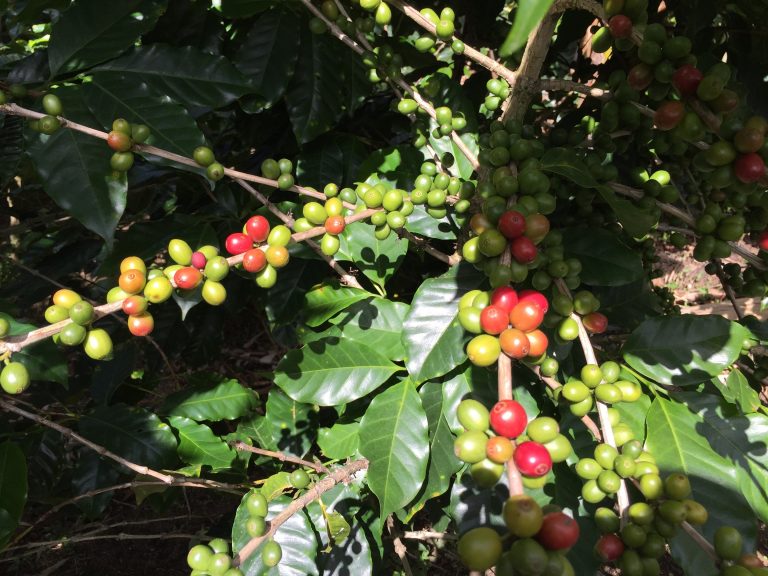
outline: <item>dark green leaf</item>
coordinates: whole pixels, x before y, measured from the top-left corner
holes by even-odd
[[[27,490],[28,486],[26,456],[17,444],[10,442],[5,442],[0,445],[0,508],[4,509],[17,524],[20,519],[27,499]]]
[[[80,454],[72,478],[72,484],[76,494],[81,495],[91,491],[115,485],[119,480],[121,475],[117,465],[111,460],[100,456],[89,449],[84,449]],[[90,518],[98,517],[102,513],[113,497],[114,492],[110,491],[97,494],[93,497],[77,500],[77,506]]]
[[[454,215],[450,213],[444,218],[440,219],[436,219],[429,215],[423,205],[419,205],[414,207],[412,214],[408,216],[405,228],[409,231],[418,235],[439,240],[455,240],[460,226],[456,223]]]
[[[635,238],[643,238],[658,222],[658,213],[649,210],[643,209],[624,198],[619,198],[609,186],[598,186],[597,188],[600,195],[610,206],[618,218],[622,226],[629,234]]]
[[[178,453],[180,458],[185,462],[192,465],[209,466],[213,472],[230,468],[236,455],[234,450],[229,447],[226,442],[214,434],[208,426],[200,424],[189,418],[181,416],[173,416],[168,419],[172,427],[177,431],[179,438]]]
[[[285,96],[293,131],[299,143],[304,144],[327,132],[344,115],[350,113],[361,104],[368,90],[363,67],[359,59],[351,59],[347,57],[347,48],[327,34],[317,35],[310,32],[307,26],[301,26],[301,49],[293,78],[289,85]]]
[[[382,182],[389,186],[404,189],[411,189],[415,178],[420,174],[420,169],[425,157],[412,146],[401,145],[395,147],[385,148],[375,151],[366,158],[360,166],[358,174],[353,177],[351,181],[361,180],[371,184]]]
[[[740,325],[717,315],[700,316],[694,315],[685,315],[677,317],[657,318],[646,320],[634,331],[625,344],[623,350],[624,359],[635,371],[662,384],[681,386],[699,384],[717,375],[734,362],[739,355],[743,341],[748,335],[748,331]]]
[[[409,305],[380,298],[372,298],[368,300],[355,303],[330,321],[340,329],[339,333],[341,337],[362,343],[378,351],[393,361],[401,361],[405,356],[405,350],[402,341],[403,322],[409,310]]]
[[[252,414],[248,417],[241,420],[238,424],[237,433],[251,439],[255,445],[261,448],[269,450],[277,450],[277,445],[273,436],[273,432],[272,425],[266,417],[261,415]]]
[[[157,91],[186,106],[198,106],[216,108],[223,106],[252,91],[247,81],[231,63],[223,57],[206,53],[191,47],[179,47],[157,44],[136,48],[119,58],[98,67],[98,70],[106,70],[123,73],[125,77],[137,83],[145,82]]]
[[[400,369],[382,354],[375,350],[356,341],[334,338],[327,338],[306,344],[302,349],[290,351],[281,361],[276,369],[275,384],[296,401],[331,406],[350,402],[366,395],[380,386]]]
[[[320,428],[318,432],[318,445],[327,459],[344,459],[352,456],[357,452],[359,443],[359,429],[360,425],[357,421],[349,424],[344,424],[336,423],[330,428]]]
[[[567,256],[579,258],[583,267],[581,278],[586,284],[601,286],[619,286],[628,284],[642,277],[644,273],[640,256],[621,242],[616,235],[604,229],[596,228],[575,228],[563,230],[564,238],[563,244]]]
[[[339,312],[362,300],[370,298],[371,294],[363,290],[339,285],[337,281],[329,284],[328,283],[317,286],[310,290],[305,295],[306,303],[302,309],[305,315],[304,319],[307,325],[314,327],[321,325]]]
[[[210,420],[208,421],[232,420],[242,417],[258,405],[257,399],[251,390],[243,386],[237,380],[221,380],[217,382],[204,382],[195,384],[168,396],[164,404],[163,411],[170,416],[184,416],[199,421]]]
[[[130,461],[156,468],[168,467],[174,463],[177,442],[169,426],[160,420],[156,415],[141,408],[130,408],[122,403],[111,406],[98,408],[80,419],[80,432],[86,438],[105,447]]]
[[[500,54],[505,57],[510,56],[525,45],[530,35],[539,24],[543,20],[554,0],[519,0],[513,25],[500,49]]]
[[[124,174],[116,178],[112,177],[109,162],[111,151],[100,139],[72,130],[62,129],[49,137],[40,135],[32,145],[30,152],[47,194],[62,208],[67,211],[87,228],[100,236],[111,245],[115,228],[125,208],[127,196],[127,180]],[[86,108],[79,88],[68,88],[57,91],[63,102],[67,117],[92,127],[99,127],[98,123]]]
[[[579,158],[574,150],[562,148],[551,148],[544,153],[540,160],[540,169],[545,172],[549,172],[555,174],[572,182],[583,188],[594,188],[599,185],[584,162]]]
[[[410,310],[404,325],[403,337],[408,357],[406,363],[409,372],[414,379],[421,381],[441,376],[460,364],[467,358],[464,349],[465,332],[458,322],[458,301],[463,294],[481,285],[483,278],[471,265],[461,265],[451,269],[441,277],[426,280],[418,289],[413,299]]]
[[[180,155],[190,157],[195,148],[205,143],[203,136],[195,121],[183,107],[172,102],[144,83],[136,83],[135,79],[120,74],[100,73],[94,76],[93,82],[83,86],[87,103],[104,128],[111,129],[112,121],[116,118],[125,118],[134,123],[146,124],[150,129],[152,134],[146,143]]]
[[[261,16],[251,28],[244,42],[233,61],[235,65],[245,77],[249,79],[259,97],[256,101],[261,105],[257,108],[268,108],[282,97],[294,72],[299,55],[301,21],[289,10],[280,7],[269,11]]]
[[[395,233],[391,233],[385,240],[378,240],[374,234],[375,228],[367,222],[356,222],[345,228],[344,232],[339,237],[341,242],[339,251],[336,255],[337,260],[353,262],[363,273],[368,278],[383,288],[386,283],[398,270],[408,250],[408,241],[399,238]]]
[[[60,19],[53,25],[49,47],[49,63],[52,76],[84,69],[118,56],[125,50],[134,45],[143,33],[151,29],[165,8],[166,1],[154,0],[144,0],[138,3],[130,0],[113,0],[106,4],[100,0],[79,0],[63,13]]]
[[[244,18],[252,16],[261,12],[280,2],[286,2],[286,0],[222,0],[221,5],[222,14],[228,18]]]
[[[715,414],[707,414],[709,409],[716,410],[717,398],[711,397],[704,400],[705,409],[697,414],[698,410],[691,411],[681,402],[657,398],[652,405],[648,415],[647,427],[648,431],[647,446],[664,473],[679,471],[688,474],[693,488],[693,498],[708,508],[711,518],[718,522],[708,522],[700,529],[711,542],[714,531],[722,524],[728,524],[736,527],[744,537],[747,548],[751,549],[756,533],[756,526],[742,495],[742,483],[739,478],[745,474],[743,468],[740,472],[731,459],[735,456],[739,458],[751,457],[747,438],[742,431],[735,431],[730,438],[722,438],[717,430],[712,428],[709,421]],[[689,574],[714,574],[710,560],[699,551],[694,555],[688,540],[682,536],[677,538],[671,547],[673,554]],[[762,491],[766,487],[764,470],[760,476],[749,482],[760,483],[752,487]],[[765,511],[765,497],[760,495],[759,502],[751,502],[754,510],[756,504]],[[686,395],[686,399],[693,399],[694,395]],[[737,439],[737,444],[731,444],[731,439]],[[721,447],[726,447],[727,452],[720,452]],[[679,550],[675,544],[681,544]]]
[[[379,500],[381,517],[400,509],[415,497],[424,482],[429,456],[428,424],[420,398],[412,382],[406,380],[393,386],[373,399],[360,424],[360,453],[370,461],[368,473],[368,485]]]
[[[446,406],[443,399],[443,390],[444,384],[440,382],[427,382],[420,388],[419,393],[427,418],[430,443],[429,460],[425,481],[416,498],[409,506],[409,520],[415,514],[422,509],[427,500],[440,496],[448,489],[455,473],[462,467],[462,463],[456,458],[454,451],[454,437],[449,427],[446,417]]]
[[[357,180],[357,176],[360,164],[366,158],[367,150],[361,141],[354,137],[335,133],[326,137],[322,137],[304,149],[297,162],[297,173],[299,181],[306,186],[313,186],[320,190],[328,183],[336,183],[339,187],[350,185]]]
[[[746,377],[738,370],[735,369],[728,374],[727,379],[721,380],[719,376],[712,379],[713,385],[719,389],[724,399],[730,403],[737,405],[742,413],[747,414],[757,412],[761,406],[761,402],[757,392],[751,387]]]
[[[266,417],[272,429],[273,440],[279,450],[285,451],[298,456],[304,455],[313,443],[315,434],[313,429],[315,425],[312,419],[314,413],[311,405],[298,402],[290,398],[279,388],[274,388],[270,390],[266,405]]]
[[[282,559],[276,567],[270,568],[263,565],[261,558],[261,547],[248,557],[241,567],[246,576],[318,576],[318,572],[315,560],[317,552],[317,543],[311,524],[304,511],[300,511],[289,517],[276,533],[274,539],[282,547]],[[232,529],[232,545],[234,554],[242,549],[251,539],[246,530],[246,523],[249,517],[245,502],[246,495],[237,509]],[[284,510],[293,501],[287,496],[281,496],[269,502],[268,521]]]
[[[16,175],[19,164],[25,148],[25,142],[23,136],[24,121],[21,117],[11,116],[3,116],[0,125],[0,187],[5,188],[10,180]]]

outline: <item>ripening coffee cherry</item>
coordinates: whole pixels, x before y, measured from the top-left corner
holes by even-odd
[[[273,540],[270,540],[263,545],[262,552],[262,561],[266,567],[271,567],[277,566],[282,558],[282,549],[279,543]]]
[[[228,253],[235,255],[244,253],[253,247],[253,241],[249,236],[243,233],[237,232],[229,235],[225,241],[225,247]]]
[[[578,522],[571,517],[562,512],[552,512],[544,516],[541,528],[536,536],[536,540],[548,550],[566,550],[575,545],[578,540],[580,532]]]
[[[260,243],[266,241],[270,231],[270,225],[267,219],[260,215],[255,215],[247,220],[245,226],[245,231],[251,238],[253,242]]]
[[[524,494],[511,496],[504,504],[503,512],[503,516],[506,526],[512,534],[520,538],[530,538],[537,534],[541,528],[543,521],[543,513],[541,508],[537,502],[529,496]]]
[[[84,344],[85,353],[91,358],[95,360],[104,360],[111,357],[113,349],[113,345],[110,335],[103,329],[97,328],[88,331]]]
[[[521,404],[514,400],[499,400],[493,407],[490,412],[489,419],[491,428],[499,435],[510,439],[514,439],[521,435],[529,422],[525,410]]]
[[[229,272],[229,265],[225,257],[217,255],[209,258],[205,266],[204,273],[207,279],[218,282],[227,276]]]
[[[154,330],[154,319],[151,313],[145,311],[128,317],[128,328],[132,335],[141,337],[149,335]]]
[[[472,464],[482,461],[486,458],[486,445],[488,441],[488,437],[482,432],[475,430],[468,430],[457,437],[454,443],[454,453],[459,460]]]
[[[601,561],[610,563],[615,562],[621,557],[625,550],[625,546],[621,539],[615,534],[605,534],[596,542],[594,549],[596,555]]]
[[[220,180],[224,177],[225,173],[225,169],[223,165],[218,162],[212,162],[206,169],[206,174],[209,179],[215,182]]]
[[[501,352],[500,344],[498,338],[487,334],[481,334],[471,339],[467,345],[467,354],[470,361],[477,366],[485,367],[491,365],[496,362]]]
[[[289,481],[293,487],[299,489],[303,489],[307,487],[310,482],[310,478],[306,471],[302,469],[297,469],[291,473]]]
[[[246,509],[250,516],[266,517],[268,512],[268,503],[265,497],[260,493],[255,491],[250,493],[246,499]]]
[[[464,565],[471,570],[480,571],[484,571],[492,567],[497,563],[502,551],[502,544],[500,536],[494,529],[486,527],[479,527],[468,531],[459,539],[458,546],[458,552],[461,560]]]
[[[721,526],[716,531],[713,540],[715,550],[718,556],[724,560],[736,560],[741,556],[743,545],[741,534],[736,528],[729,526]]]
[[[187,562],[189,567],[194,570],[207,570],[207,569],[214,554],[213,550],[209,546],[202,544],[193,547],[188,551]]]
[[[146,281],[144,274],[138,270],[128,270],[120,275],[118,279],[118,285],[126,294],[137,294],[144,288]]]
[[[243,267],[247,272],[256,273],[261,271],[266,266],[267,262],[264,251],[258,248],[254,248],[246,251],[243,255],[243,259],[242,263]]]
[[[127,172],[134,165],[134,156],[132,152],[116,152],[111,156],[110,165],[113,170],[117,172]]]
[[[491,305],[483,309],[480,316],[480,321],[483,331],[489,334],[497,335],[504,331],[509,326],[509,314],[502,308]]]
[[[60,289],[55,292],[52,298],[53,304],[69,310],[75,303],[82,300],[81,296],[69,289]]]
[[[155,304],[163,302],[169,299],[173,292],[173,287],[169,279],[164,276],[156,277],[148,281],[143,292],[145,298],[151,303]]]
[[[107,144],[114,152],[126,152],[130,150],[133,144],[130,135],[124,133],[119,131],[114,130],[108,133]]]
[[[147,299],[139,295],[133,295],[123,300],[121,308],[124,313],[128,315],[136,315],[146,311],[148,307],[148,303]]]
[[[549,453],[545,447],[537,442],[527,441],[518,445],[514,454],[514,460],[515,464],[522,475],[536,478],[546,476],[552,468],[552,459]]]
[[[46,309],[44,315],[46,321],[50,324],[52,324],[66,320],[69,318],[69,314],[68,309],[64,307],[59,305],[53,304]]]
[[[204,281],[201,293],[203,300],[210,305],[215,306],[221,305],[226,299],[227,294],[226,289],[221,283],[209,279]]]
[[[69,311],[69,318],[76,324],[83,326],[90,324],[94,318],[94,309],[93,305],[85,301],[80,301],[73,304]]]
[[[215,156],[211,148],[204,146],[198,146],[193,152],[193,158],[196,163],[201,166],[206,168],[215,162]]]
[[[505,354],[514,359],[523,359],[531,353],[531,345],[528,336],[522,331],[515,328],[510,328],[503,331],[499,336],[499,342],[502,350]],[[490,308],[494,308],[492,305],[482,311],[484,312]]]
[[[177,287],[183,290],[194,290],[202,281],[203,277],[200,271],[193,267],[190,266],[186,267],[182,267],[176,271],[173,277],[174,282]]]
[[[513,443],[508,439],[502,436],[494,436],[488,439],[486,446],[486,457],[491,461],[495,463],[502,464],[506,462],[512,458],[515,448]]]
[[[47,93],[49,94],[44,95],[42,101],[43,108],[46,114],[53,116],[57,116],[61,115],[62,111],[62,105],[61,101],[58,96],[52,93]]]
[[[19,362],[10,362],[1,369],[0,376],[0,386],[6,393],[13,394],[19,394],[28,388],[30,381],[30,376],[25,365]]]

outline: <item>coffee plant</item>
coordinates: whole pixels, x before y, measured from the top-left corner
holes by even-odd
[[[685,574],[735,576],[768,575],[759,532],[768,518],[767,323],[742,311],[743,298],[768,296],[768,120],[765,115],[765,1],[549,0],[408,2],[404,0],[53,0],[3,2],[0,57],[0,166],[4,219],[0,295],[0,410],[0,563],[4,574],[30,574],[30,556],[96,538],[56,523],[57,515],[78,508],[84,519],[100,519],[126,490],[151,514],[200,491],[234,502],[217,524],[202,532],[105,535],[103,539],[182,538],[189,553],[172,559],[180,572],[195,576],[461,573],[530,576]],[[677,252],[720,282],[734,316],[682,314],[668,290],[652,283],[667,252]]]

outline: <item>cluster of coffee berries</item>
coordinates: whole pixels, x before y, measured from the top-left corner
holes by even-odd
[[[294,186],[295,182],[293,174],[293,163],[288,159],[284,158],[277,160],[269,158],[263,161],[260,168],[263,177],[273,180],[277,182],[277,187],[281,190],[287,190]]]
[[[187,563],[191,570],[190,576],[243,576],[243,572],[238,568],[232,566],[232,558],[230,551],[229,543],[225,540],[217,537],[206,544],[199,544],[192,547],[189,551],[187,557]]]
[[[432,137],[439,138],[449,135],[453,131],[460,131],[466,128],[467,122],[463,114],[455,114],[448,106],[440,106],[435,109],[435,120],[437,126],[432,133]],[[417,111],[421,117],[417,116],[415,129],[417,133],[417,138],[414,142],[415,147],[421,148],[426,144],[426,132],[428,128],[428,122],[422,121],[423,117],[426,113],[425,109],[420,108],[416,100],[409,98],[404,98],[399,101],[397,105],[397,110],[404,115],[412,114]]]
[[[459,538],[458,550],[461,560],[469,569],[482,572],[495,566],[495,573],[500,576],[512,576],[517,574],[535,576],[574,576],[574,569],[565,554],[577,543],[580,533],[579,525],[574,519],[555,506],[542,507],[527,494],[512,495],[504,504],[503,515],[510,537],[503,539],[494,528],[482,527],[471,529]],[[504,542],[508,542],[506,551]]]
[[[134,155],[132,150],[135,143],[142,144],[150,137],[150,130],[145,124],[133,124],[122,118],[118,118],[113,121],[112,128],[107,137],[107,144],[114,152],[110,160],[110,165],[113,170],[117,172],[126,172],[133,166],[134,160]]]
[[[588,332],[595,334],[603,333],[607,329],[608,321],[606,316],[598,311],[600,303],[593,293],[587,290],[580,290],[571,297],[565,294],[558,292],[553,293],[551,300],[553,313],[551,317],[551,322],[558,322],[558,337],[564,341],[570,341],[578,338],[578,322],[572,317],[573,313],[580,315],[583,325]]]
[[[539,328],[549,307],[546,297],[539,292],[532,290],[524,290],[519,293],[509,286],[501,286],[490,292],[474,290],[463,295],[459,302],[459,321],[462,327],[469,332],[476,335],[467,343],[467,354],[471,362],[478,366],[491,366],[502,352],[511,358],[518,359],[528,358],[534,360],[542,358],[546,353],[548,342],[547,336]]]
[[[31,120],[29,123],[30,128],[35,131],[48,135],[55,133],[61,127],[61,123],[58,117],[62,115],[63,109],[62,103],[58,96],[52,93],[48,93],[43,96],[42,100],[42,104],[45,115],[39,119]]]
[[[591,411],[596,400],[610,405],[620,402],[634,402],[642,395],[641,387],[633,381],[620,379],[620,366],[616,362],[608,361],[601,365],[589,364],[583,366],[580,372],[580,378],[572,378],[554,392],[557,397],[567,402],[570,409],[573,414],[580,417]]]
[[[246,523],[246,531],[251,538],[263,536],[267,531],[267,522],[266,517],[268,513],[268,500],[259,492],[255,491],[251,491],[246,498],[246,507],[249,517]],[[264,565],[271,568],[277,565],[280,561],[282,557],[282,549],[279,543],[271,539],[262,545],[261,549],[262,559]]]
[[[505,463],[512,461],[526,483],[533,487],[542,486],[554,462],[564,461],[573,452],[570,443],[560,432],[556,420],[547,417],[537,418],[530,422],[522,405],[514,400],[499,400],[490,411],[481,403],[472,399],[465,399],[458,405],[457,416],[465,431],[455,439],[454,451],[458,459],[469,464],[472,478],[479,487],[488,488],[496,484],[503,473]],[[527,437],[522,435],[528,428]]]
[[[65,346],[77,346],[82,345],[86,354],[91,358],[97,360],[107,360],[112,357],[113,345],[110,335],[104,329],[92,327],[92,322],[96,319],[93,305],[86,301],[77,293],[69,289],[60,289],[52,296],[52,304],[45,310],[45,318],[48,323],[53,324],[67,320],[71,321],[63,327],[59,333],[54,336],[54,341]]]
[[[198,146],[193,152],[193,159],[198,165],[205,168],[207,177],[214,182],[221,180],[225,174],[225,169],[223,165],[216,160],[214,153],[210,147],[206,146]]]
[[[225,242],[225,249],[232,255],[242,255],[242,264],[244,271],[256,274],[255,279],[256,284],[263,288],[269,288],[275,285],[277,278],[277,271],[288,264],[290,257],[287,246],[291,241],[291,230],[285,225],[270,226],[267,220],[263,216],[257,215],[250,218],[246,223],[242,232],[233,233],[228,236]]]
[[[595,447],[592,458],[581,458],[575,465],[576,474],[585,481],[582,490],[582,496],[587,503],[599,503],[608,496],[618,493],[623,478],[640,478],[648,474],[652,474],[658,477],[658,469],[648,456],[642,454],[642,445],[637,441],[632,440],[621,446],[621,453],[614,447],[604,443],[600,443]],[[652,484],[656,480],[649,477],[645,484]]]
[[[708,515],[706,508],[698,502],[690,498],[691,492],[689,480],[684,474],[673,473],[663,481],[657,476],[654,489],[655,501],[651,503],[636,502],[627,509],[627,522],[622,526],[619,518],[613,510],[608,508],[598,508],[595,512],[595,521],[602,535],[595,545],[595,553],[602,561],[617,564],[624,574],[631,575],[635,574],[652,576],[660,574],[659,559],[665,554],[667,543],[677,532],[680,525],[685,521],[692,525],[701,525],[707,521]],[[737,557],[741,554],[741,547],[739,538]],[[716,534],[715,543],[718,539]]]
[[[323,253],[329,256],[335,255],[340,247],[340,241],[338,237],[346,228],[346,221],[344,216],[348,211],[344,208],[344,203],[338,196],[338,188],[331,188],[327,185],[325,190],[337,195],[328,198],[324,203],[309,201],[302,206],[302,217],[294,221],[293,229],[297,232],[303,232],[322,225],[325,229],[325,233],[321,239],[320,246]]]
[[[420,14],[436,27],[434,36],[425,34],[417,38],[414,43],[415,48],[421,52],[427,52],[433,48],[437,40],[445,42],[451,42],[451,48],[455,54],[462,54],[465,48],[464,43],[457,39],[453,39],[455,28],[455,12],[449,7],[445,7],[441,10],[439,15],[432,8],[425,8],[420,10]]]
[[[3,366],[0,372],[0,386],[6,393],[13,394],[19,394],[26,390],[30,383],[30,376],[27,368],[23,363],[5,358]],[[0,316],[0,341],[11,333],[11,322],[4,316]]]
[[[509,97],[510,89],[509,85],[503,78],[493,78],[487,81],[486,86],[489,94],[485,97],[484,104],[485,108],[490,111],[496,111],[502,103]]]

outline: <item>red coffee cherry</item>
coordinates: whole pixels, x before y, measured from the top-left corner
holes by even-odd
[[[516,290],[508,286],[501,286],[494,290],[491,296],[491,304],[503,309],[509,314],[518,302],[518,294]]]
[[[616,562],[623,555],[625,548],[623,541],[615,534],[604,534],[597,542],[595,545],[594,550],[599,559],[605,562]]]
[[[260,215],[255,215],[248,219],[245,225],[245,231],[254,242],[264,242],[267,238],[270,231],[270,225],[267,219]]]
[[[528,289],[522,290],[519,294],[519,300],[527,302],[533,302],[539,306],[544,313],[548,312],[549,308],[549,303],[545,295],[535,290]]]
[[[192,266],[198,269],[204,269],[207,262],[206,256],[201,252],[197,251],[192,254],[191,261]]]
[[[527,426],[528,420],[525,410],[521,404],[514,400],[499,400],[493,407],[490,412],[490,423],[493,430],[499,435],[510,439],[514,439],[521,435]]]
[[[491,305],[483,309],[480,315],[480,324],[484,332],[495,335],[501,333],[508,327],[509,321],[509,314],[502,308],[497,306]]]
[[[535,245],[531,239],[525,236],[520,236],[511,241],[509,248],[511,253],[516,261],[521,264],[528,264],[534,261],[538,253],[538,251]]]
[[[570,548],[575,545],[578,540],[580,531],[578,522],[563,512],[552,512],[544,516],[542,527],[535,538],[546,548],[550,550],[565,550]]]
[[[266,266],[266,254],[260,249],[254,248],[244,252],[242,263],[243,267],[247,272],[256,273],[261,271]]]
[[[699,85],[704,76],[698,68],[690,64],[685,64],[676,70],[672,78],[672,83],[682,97],[687,98],[695,96]]]
[[[622,14],[617,14],[608,20],[608,25],[611,35],[615,38],[621,39],[628,38],[632,35],[633,25],[632,21],[626,16]]]
[[[552,460],[548,450],[541,444],[531,441],[526,441],[517,446],[514,456],[514,462],[521,474],[530,477],[542,477],[549,473],[552,467]]]
[[[601,334],[607,329],[608,321],[607,317],[603,314],[599,312],[593,312],[583,317],[582,322],[587,331],[594,334]]]
[[[174,273],[174,282],[178,288],[185,290],[191,290],[197,287],[202,282],[202,273],[197,269],[191,266],[181,268]]]
[[[227,252],[233,255],[241,254],[252,248],[253,244],[251,237],[243,233],[232,233],[226,238],[225,245]]]
[[[324,224],[327,234],[337,235],[342,233],[346,225],[344,217],[340,215],[337,215],[328,217]]]
[[[510,314],[509,319],[513,327],[525,332],[529,332],[538,328],[542,322],[544,317],[544,312],[537,304],[529,300],[527,301],[521,301],[515,306]]]
[[[524,215],[517,211],[509,210],[501,214],[498,223],[498,230],[508,239],[514,239],[523,235],[526,229],[526,220]]]

